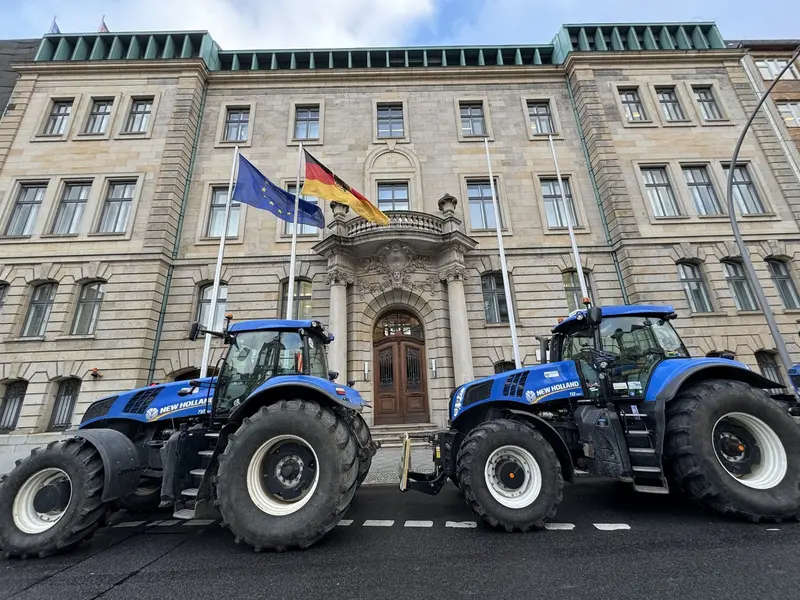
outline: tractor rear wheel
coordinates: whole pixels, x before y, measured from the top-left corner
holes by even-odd
[[[35,448],[27,458],[16,462],[18,466],[0,481],[0,547],[8,557],[46,556],[66,549],[77,544],[91,535],[109,510],[109,505],[101,500],[104,478],[103,463],[97,450],[89,443],[77,437],[51,443],[45,448]]]
[[[707,380],[682,390],[667,406],[665,442],[665,462],[674,485],[694,501],[721,513],[757,522],[763,519],[779,520],[800,515],[800,428],[786,410],[771,399],[767,392],[738,381]]]
[[[352,423],[353,431],[359,446],[359,462],[356,488],[360,487],[363,482],[366,478],[369,472],[374,454],[374,450],[370,446],[372,439],[371,433],[367,424],[360,414],[356,414]]]
[[[562,499],[563,477],[559,461],[552,447],[536,430],[523,423],[499,418],[477,426],[463,440],[457,456],[457,476],[459,485],[470,508],[491,526],[511,531],[527,531],[534,528],[542,528],[547,520],[553,517]]]
[[[355,439],[347,424],[330,409],[314,402],[296,399],[276,403],[262,408],[255,414],[245,419],[239,429],[230,436],[225,451],[220,457],[216,484],[218,507],[225,523],[230,527],[238,542],[244,542],[256,548],[280,551],[296,547],[305,548],[319,540],[337,524],[351,503],[355,491],[358,466]]]

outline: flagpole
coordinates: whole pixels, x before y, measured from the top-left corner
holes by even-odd
[[[217,306],[217,300],[219,289],[225,242],[227,234],[232,197],[234,180],[238,161],[239,149],[238,145],[234,147],[234,154],[230,174],[228,190],[223,221],[223,228],[221,233],[211,299],[209,310],[209,318],[210,322],[208,325],[202,324],[208,328],[213,328],[215,324],[214,319]],[[205,335],[202,359],[200,370],[200,378],[207,377],[207,369],[211,346],[211,335],[207,333]]]
[[[572,249],[576,272],[578,277],[582,296],[582,300],[589,298],[583,270],[580,259],[580,256],[574,232],[571,207],[567,202],[565,193],[565,189],[560,172],[556,151],[551,133],[548,137],[556,172],[561,198],[562,206],[566,214],[569,236]]]
[[[515,317],[511,294],[510,285],[501,230],[501,222],[500,213],[497,200],[490,155],[489,151],[488,138],[484,137],[484,141],[494,213],[497,238],[498,243],[505,296],[509,320],[515,364],[516,369],[521,368],[521,364],[519,348],[517,336]]]
[[[294,203],[293,224],[290,259],[290,266],[288,292],[286,314],[286,319],[291,321],[293,314],[293,308],[295,285],[296,255],[296,250],[298,227],[299,200],[301,189],[300,181],[303,162],[303,146],[300,142],[298,152],[298,161]]]

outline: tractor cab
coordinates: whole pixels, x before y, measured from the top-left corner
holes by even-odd
[[[550,362],[573,360],[578,364],[589,398],[626,399],[635,401],[643,399],[647,385],[656,367],[665,360],[676,358],[688,358],[689,354],[670,322],[677,316],[673,309],[667,306],[632,306],[596,307],[575,312],[553,329],[554,336],[549,340]]]

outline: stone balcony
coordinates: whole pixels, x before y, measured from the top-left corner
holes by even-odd
[[[345,223],[345,234],[349,237],[355,237],[377,231],[406,233],[417,232],[425,234],[430,233],[440,236],[444,230],[444,220],[440,217],[424,213],[412,211],[395,211],[386,213],[390,220],[390,225],[384,226],[370,222],[361,217],[354,218]]]

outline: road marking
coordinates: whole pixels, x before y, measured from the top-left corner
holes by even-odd
[[[196,519],[194,520],[190,520],[185,523],[185,526],[204,526],[209,525],[214,523],[216,521],[213,519]]]
[[[545,530],[572,530],[575,528],[575,524],[571,523],[545,523]]]
[[[171,526],[178,524],[180,521],[176,519],[172,519],[170,520],[164,520],[158,523],[158,526],[162,527]]]
[[[405,522],[404,527],[417,528],[429,528],[433,526],[433,521],[422,520],[422,521],[413,520],[409,520]]]
[[[337,525],[340,526],[345,527],[349,526],[353,523],[353,519],[341,519]]]
[[[604,531],[629,530],[630,526],[626,524],[622,523],[593,523],[594,527],[599,530]]]
[[[131,527],[135,527],[143,524],[147,522],[145,521],[130,521],[126,522],[123,522],[116,524],[113,526],[114,528]]]
[[[477,523],[473,521],[447,521],[445,526],[448,528],[477,528]]]
[[[780,531],[780,529],[778,528],[767,528],[766,531]]]
[[[161,525],[159,524],[163,521],[159,520],[155,520],[157,521],[152,521],[147,523],[146,527],[151,527]]]
[[[574,472],[578,475],[588,475],[589,473],[588,471],[579,469],[575,469]]]
[[[393,526],[394,522],[393,520],[366,520],[363,524],[364,527],[389,527]]]

